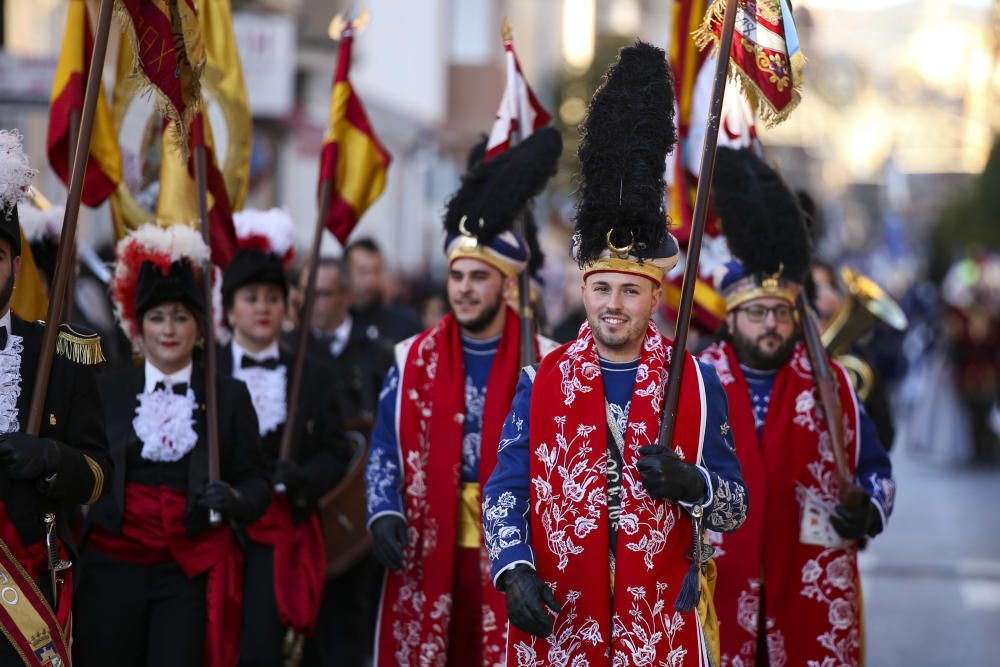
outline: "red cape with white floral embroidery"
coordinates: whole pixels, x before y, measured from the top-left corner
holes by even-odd
[[[765,593],[767,645],[771,665],[855,666],[860,664],[860,589],[855,544],[830,546],[838,540],[825,513],[839,502],[834,459],[822,411],[817,400],[808,354],[801,343],[794,348],[791,358],[776,375],[762,432],[758,439],[748,385],[731,344],[717,343],[703,352],[700,359],[714,365],[727,395],[736,450],[751,502],[746,520],[739,530],[729,534],[709,533],[718,566],[715,602],[720,625],[723,665],[755,665],[762,580]],[[835,363],[849,463],[853,473],[859,448],[858,407],[848,379],[841,367]],[[828,544],[803,543],[803,539]]]
[[[621,506],[612,581],[607,500],[607,447],[616,445],[609,441],[601,371],[592,332],[585,322],[577,339],[548,355],[539,367],[532,390],[530,414],[531,538],[538,574],[547,582],[562,605],[551,636],[543,640],[510,627],[508,642],[508,664],[544,667],[552,665],[648,665],[695,666],[704,664],[703,639],[696,612],[675,612],[673,604],[690,564],[687,555],[691,546],[693,526],[688,511],[671,502],[651,498],[646,492],[636,465],[639,447],[657,443],[663,399],[672,348],[650,322],[641,354],[624,437]],[[690,353],[685,355],[675,452],[688,462],[700,461],[705,429],[705,392],[700,370]]]

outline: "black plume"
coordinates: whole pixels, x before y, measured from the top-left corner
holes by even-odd
[[[575,219],[578,238],[578,260],[583,264],[598,258],[607,247],[606,237],[609,230],[616,229],[613,240],[617,246],[631,242],[628,233],[632,233],[635,244],[633,254],[641,258],[649,258],[664,245],[667,233],[667,218],[663,203],[665,159],[675,144],[673,80],[663,50],[640,41],[633,46],[621,48],[617,62],[608,69],[603,83],[590,102],[587,115],[580,129],[581,139],[578,151],[581,167],[581,180]]]
[[[811,263],[811,247],[802,210],[797,197],[777,172],[749,149],[734,150],[727,148],[718,148],[712,187],[714,209],[720,217],[729,248],[734,256],[741,261],[748,273],[761,277],[774,274],[783,268],[783,277],[802,283]]]
[[[480,164],[485,158],[489,136],[485,134],[481,134],[479,140],[470,149],[467,155],[466,166],[466,172],[470,172],[474,168]]]
[[[525,229],[525,240],[530,254],[527,266],[528,275],[536,278],[544,262],[544,253],[541,248],[538,236],[539,232],[537,223],[533,214],[530,209],[526,209],[524,213]]]
[[[515,217],[523,211],[530,200],[542,190],[547,182],[556,172],[562,148],[561,134],[553,128],[542,128],[512,148],[490,160],[479,163],[463,176],[461,186],[448,202],[444,222],[446,234],[460,234],[460,221],[466,216],[466,230],[477,236],[481,245],[488,244],[500,234],[511,229]]]

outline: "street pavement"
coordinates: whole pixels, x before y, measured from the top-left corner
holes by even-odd
[[[919,459],[897,448],[892,455],[898,490],[895,509],[887,530],[875,539],[860,556],[866,625],[866,664],[870,667],[1000,666],[1000,498],[1000,470],[948,469]]]

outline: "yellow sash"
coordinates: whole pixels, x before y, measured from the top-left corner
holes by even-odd
[[[66,642],[54,613],[35,583],[11,553],[6,543],[0,540],[0,629],[27,667],[70,667]]]

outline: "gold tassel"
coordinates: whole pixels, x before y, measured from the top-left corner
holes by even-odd
[[[96,335],[82,336],[60,329],[56,345],[56,353],[75,363],[86,365],[95,365],[105,361],[101,345],[100,337]]]

